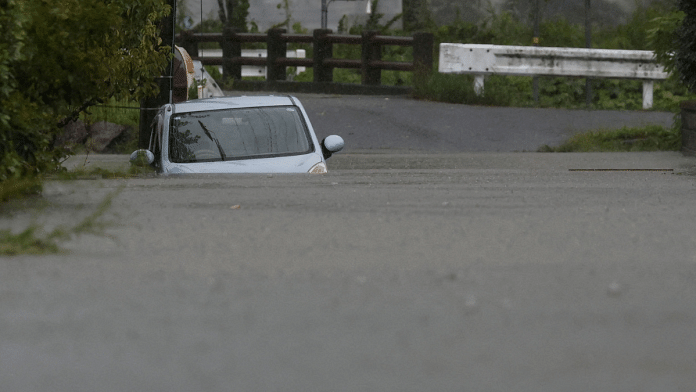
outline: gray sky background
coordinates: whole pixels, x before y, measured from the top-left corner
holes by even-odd
[[[263,31],[285,19],[284,11],[276,7],[282,0],[250,0],[249,20],[257,23],[261,31]],[[289,0],[293,22],[299,22],[306,28],[310,30],[320,28],[321,14],[321,0]],[[336,0],[330,3],[328,9],[328,28],[336,30],[339,21],[343,15],[348,15],[351,21],[366,17],[367,0],[349,1]],[[204,19],[217,18],[218,5],[217,0],[186,0],[188,12],[196,24],[201,20],[201,7]],[[385,13],[384,22],[402,11],[401,0],[379,0],[379,12]],[[636,7],[636,0],[605,0],[610,3],[614,3],[627,12],[631,12]],[[505,0],[490,0],[493,5],[499,6]],[[647,4],[650,0],[637,0],[638,2]],[[584,0],[567,0],[571,1],[584,3]],[[464,2],[473,0],[460,0]]]
[[[281,0],[250,0],[249,21],[255,21],[258,25],[260,30],[262,31],[286,19],[283,9],[276,9]],[[321,0],[290,0],[290,10],[293,21],[298,21],[306,28],[310,30],[320,28],[321,22]],[[336,30],[339,20],[346,14],[352,20],[356,18],[366,17],[367,0],[349,1],[343,1],[337,0],[330,3],[328,7],[328,28]],[[186,0],[188,13],[194,20],[195,25],[200,21],[201,9],[202,4],[204,19],[217,18],[218,5],[217,0]],[[385,14],[385,21],[401,12],[401,0],[380,0],[380,12]]]

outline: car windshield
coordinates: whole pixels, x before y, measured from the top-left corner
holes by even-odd
[[[293,106],[283,106],[206,111],[176,114],[172,119],[172,124],[169,135],[169,149],[170,161],[178,163],[203,162],[294,155],[308,153],[313,150],[307,129],[297,108]]]

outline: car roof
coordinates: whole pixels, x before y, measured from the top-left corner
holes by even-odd
[[[173,104],[173,113],[206,111],[213,110],[218,110],[234,108],[262,107],[269,106],[280,106],[295,105],[295,101],[289,96],[279,96],[270,95],[266,96],[230,96],[191,100]]]

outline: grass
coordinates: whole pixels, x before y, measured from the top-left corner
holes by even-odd
[[[56,243],[54,238],[58,232],[52,233],[42,239],[38,234],[39,230],[37,226],[33,225],[18,234],[12,234],[10,230],[0,230],[0,256],[12,256],[22,254],[49,254],[61,252],[60,249]]]
[[[123,179],[139,177],[145,175],[150,175],[155,173],[155,170],[150,166],[142,166],[132,165],[126,170],[110,170],[98,167],[87,170],[88,169],[81,168],[69,171],[58,172],[49,178],[68,181],[72,180],[89,179]]]
[[[32,224],[22,231],[16,234],[6,229],[0,231],[0,256],[12,256],[24,254],[53,254],[62,252],[58,242],[67,239],[74,235],[90,234],[105,235],[104,231],[109,224],[101,219],[112,204],[114,198],[123,189],[122,187],[108,194],[91,214],[72,227],[68,228],[58,227],[46,234],[37,224]],[[46,178],[66,181],[84,179],[106,179],[131,178],[154,173],[152,167],[142,167],[133,165],[128,170],[118,171],[113,171],[101,168],[96,168],[88,170],[82,169],[54,173]],[[14,199],[20,199],[33,195],[39,195],[42,190],[42,180],[38,178],[31,178],[27,179],[10,179],[0,183],[0,202],[5,203]]]
[[[474,105],[579,109],[586,109],[585,79],[570,77],[539,77],[539,101],[535,102],[533,96],[533,78],[525,76],[512,76],[490,75],[485,78],[483,95],[479,96],[475,94],[473,87],[474,75],[444,74],[434,72],[421,83],[414,83],[413,97],[417,99]],[[633,80],[593,79],[592,84],[593,94],[591,108],[598,110],[642,110],[642,82]],[[671,79],[654,84],[654,102],[652,110],[678,112],[680,102],[696,98],[683,86]]]
[[[27,178],[15,179],[13,178],[0,182],[0,203],[3,203],[13,199],[17,199],[32,195],[37,195],[41,193],[42,189],[41,179],[34,177]]]
[[[510,94],[508,87],[500,83],[501,78],[489,78],[485,84],[484,93],[480,96],[475,93],[473,86],[474,76],[468,75],[432,73],[423,83],[417,83],[414,88],[413,94],[414,98],[442,102],[477,105],[498,106],[514,106],[516,99],[515,94]]]
[[[592,131],[575,135],[558,147],[553,147],[545,145],[539,148],[538,152],[627,152],[650,151],[677,151],[681,149],[681,136],[677,125],[670,129],[662,126],[653,125],[639,128],[624,127],[617,130]]]
[[[14,256],[22,254],[31,254],[35,255],[60,253],[63,250],[58,246],[58,241],[66,239],[73,235],[91,234],[100,235],[105,235],[104,230],[110,223],[100,220],[112,204],[114,198],[122,191],[123,187],[121,187],[110,193],[102,200],[93,213],[86,217],[73,227],[67,228],[60,226],[45,234],[42,231],[35,223],[31,225],[21,232],[17,234],[13,234],[10,230],[0,230],[0,256]]]

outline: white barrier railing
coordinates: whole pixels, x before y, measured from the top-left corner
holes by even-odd
[[[643,109],[652,108],[654,80],[665,80],[669,76],[655,60],[653,52],[649,51],[590,49],[491,45],[440,43],[439,72],[444,73],[475,74],[474,88],[477,94],[483,93],[485,75],[495,74],[504,75],[541,76],[573,76],[577,77],[643,79]]]
[[[242,65],[242,77],[266,77],[266,66],[254,66]],[[267,53],[265,49],[242,49],[242,57],[259,57],[263,58],[267,57]],[[218,49],[199,49],[199,57],[222,57],[222,50]],[[285,53],[287,58],[306,58],[306,51],[303,49],[298,49],[296,50],[289,50]],[[304,67],[297,67],[296,71],[294,75],[298,75],[307,69]],[[222,67],[218,66],[221,73],[222,73]]]

